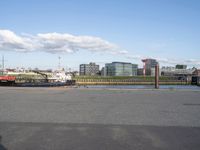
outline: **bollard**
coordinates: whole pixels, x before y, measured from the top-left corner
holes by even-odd
[[[155,89],[159,89],[159,66],[158,63],[155,67]]]

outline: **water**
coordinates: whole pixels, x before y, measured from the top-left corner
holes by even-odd
[[[153,85],[89,85],[85,86],[80,86],[80,88],[92,88],[107,89],[153,89],[156,87]],[[161,85],[160,84],[159,89],[187,89],[196,90],[200,90],[200,86],[190,85]]]

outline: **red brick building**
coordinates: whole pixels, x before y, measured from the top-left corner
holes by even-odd
[[[195,76],[200,76],[200,69],[196,69],[193,73],[192,75]]]

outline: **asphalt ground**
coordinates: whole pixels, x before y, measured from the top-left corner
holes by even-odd
[[[0,135],[3,137],[2,142],[5,147],[10,150],[71,150],[129,150],[137,149],[141,150],[145,149],[150,150],[158,149],[169,150],[177,149],[184,150],[200,150],[200,91],[186,90],[122,90],[94,89],[80,89],[58,88],[26,88],[0,87]]]

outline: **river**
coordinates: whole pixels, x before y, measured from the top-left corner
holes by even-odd
[[[80,86],[80,88],[94,88],[97,89],[95,88],[99,89],[97,88],[102,89],[153,89],[156,87],[153,85],[89,85],[85,86]],[[161,85],[160,84],[159,89],[185,89],[196,90],[200,90],[200,86],[190,85]]]

